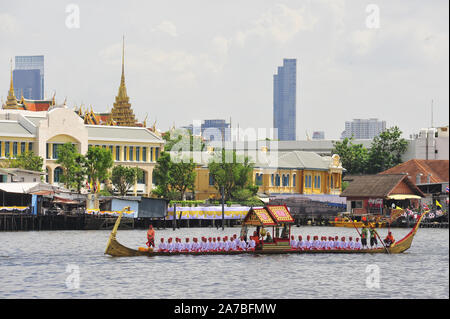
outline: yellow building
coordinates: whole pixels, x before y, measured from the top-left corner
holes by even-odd
[[[263,193],[267,195],[284,194],[321,194],[338,195],[341,193],[342,175],[343,169],[338,154],[331,157],[323,157],[313,152],[295,151],[289,152],[275,152],[271,155],[277,159],[270,164],[255,162],[252,176],[254,184],[259,186],[259,193]],[[214,183],[207,166],[207,159],[203,164],[198,166],[196,170],[195,195],[197,199],[202,200],[210,198],[220,199],[220,194],[214,186]]]

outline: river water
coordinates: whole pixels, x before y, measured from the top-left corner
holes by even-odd
[[[103,254],[111,231],[52,231],[30,232],[0,232],[0,298],[173,298],[177,299],[269,298],[277,299],[340,298],[449,298],[449,229],[433,229],[421,228],[415,237],[411,248],[403,254],[394,255],[380,254],[267,255],[261,256],[242,255],[232,256],[189,256],[113,258]],[[162,237],[181,237],[221,236],[239,233],[239,228],[227,228],[223,231],[215,228],[184,228],[175,230],[170,229],[156,230],[156,242]],[[355,236],[356,230],[349,228],[317,227],[306,226],[291,228],[294,235]],[[118,230],[117,240],[130,248],[146,245],[146,230]],[[411,229],[393,229],[394,236],[398,241]],[[386,235],[387,229],[379,229],[381,238]]]

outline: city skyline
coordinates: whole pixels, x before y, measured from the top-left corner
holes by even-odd
[[[408,136],[431,124],[431,100],[433,100],[434,126],[448,125],[448,2],[440,1],[424,6],[421,2],[411,1],[406,12],[403,5],[380,0],[380,27],[373,29],[366,27],[367,5],[341,1],[296,2],[292,1],[259,3],[254,0],[239,6],[235,3],[213,5],[199,0],[203,10],[196,10],[193,5],[177,2],[178,11],[195,14],[197,23],[172,10],[168,4],[139,4],[135,3],[117,4],[79,2],[80,28],[69,29],[64,23],[69,15],[65,5],[35,4],[26,0],[0,5],[0,39],[5,45],[0,55],[0,95],[5,101],[9,85],[9,59],[19,55],[44,55],[46,62],[46,97],[51,97],[55,91],[59,104],[67,97],[67,106],[92,105],[97,113],[111,110],[120,80],[122,34],[126,36],[127,91],[137,118],[142,121],[148,113],[148,123],[157,122],[157,127],[164,131],[174,124],[186,124],[186,120],[233,117],[233,126],[271,128],[273,121],[272,77],[280,60],[286,57],[296,58],[299,65],[298,76],[301,82],[297,104],[303,111],[297,113],[297,138],[304,139],[315,130],[325,131],[327,138],[339,139],[345,122],[351,118],[379,118],[387,121],[387,127],[397,125]],[[131,23],[117,23],[131,17],[131,13],[137,15]],[[57,17],[47,21],[46,16]]]

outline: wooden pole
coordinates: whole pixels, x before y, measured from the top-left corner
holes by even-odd
[[[222,212],[222,230],[224,230],[224,188],[225,187],[221,186],[221,196]]]
[[[390,254],[389,250],[388,249],[385,245],[383,241],[381,239],[377,231],[374,229],[374,231],[378,238],[388,254]]]

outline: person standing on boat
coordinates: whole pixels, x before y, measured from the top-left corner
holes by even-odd
[[[154,248],[155,246],[154,240],[155,236],[155,232],[151,223],[147,232],[147,239],[148,239],[147,243],[146,243],[148,247],[150,247]]]
[[[362,248],[368,247],[367,246],[368,231],[366,227],[366,226],[364,226],[361,231],[361,242]]]
[[[372,249],[374,245],[376,249],[378,244],[378,243],[376,235],[376,231],[375,228],[371,227],[369,230],[370,234],[370,245]]]

